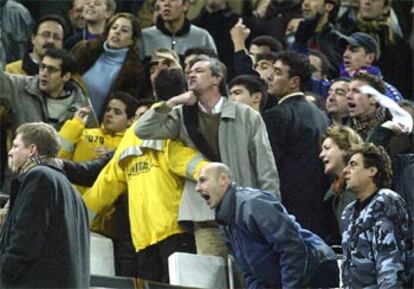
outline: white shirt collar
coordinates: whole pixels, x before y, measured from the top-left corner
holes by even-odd
[[[294,96],[300,95],[304,96],[304,93],[299,91],[300,92],[295,92],[287,95],[281,98],[278,102],[278,104],[280,104],[286,100]]]
[[[212,114],[216,114],[221,113],[224,101],[224,97],[221,97],[217,103],[215,105],[212,110]],[[198,105],[201,110],[202,111],[206,113],[208,112],[206,108],[199,102],[198,101]]]

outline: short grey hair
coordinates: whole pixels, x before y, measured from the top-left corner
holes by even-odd
[[[211,71],[213,76],[216,76],[221,78],[224,79],[225,73],[225,72],[221,63],[217,58],[212,57],[205,55],[197,55],[190,63],[191,67],[192,66],[197,62],[203,61],[208,62],[209,62],[209,67]]]

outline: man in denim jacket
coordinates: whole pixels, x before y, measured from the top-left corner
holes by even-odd
[[[335,253],[318,236],[307,230],[301,228],[292,215],[288,213],[275,195],[267,192],[250,188],[239,187],[233,184],[230,169],[222,163],[211,163],[201,170],[196,189],[205,200],[210,208],[215,209],[216,218],[224,235],[228,247],[244,274],[246,284],[249,289],[270,288],[337,287],[339,276]]]

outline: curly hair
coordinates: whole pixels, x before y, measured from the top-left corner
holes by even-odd
[[[382,146],[377,146],[372,143],[363,143],[365,144],[351,148],[347,153],[347,158],[350,159],[353,155],[357,154],[361,154],[363,157],[364,168],[376,167],[377,172],[373,179],[373,181],[378,188],[389,188],[392,183],[392,177],[393,175],[391,161],[389,156],[385,150]]]
[[[355,146],[360,145],[363,143],[363,139],[361,137],[356,131],[351,128],[347,126],[339,126],[335,125],[327,128],[322,138],[322,144],[325,139],[330,138],[331,138],[336,145],[342,150],[344,151],[348,151],[351,147]]]

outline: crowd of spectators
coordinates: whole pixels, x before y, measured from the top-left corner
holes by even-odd
[[[114,242],[116,275],[168,282],[168,255],[177,251],[226,257],[231,253],[243,270],[247,288],[334,287],[339,273],[331,267],[335,255],[329,246],[342,246],[344,258],[342,274],[344,285],[350,288],[397,288],[413,286],[414,262],[414,101],[413,67],[414,37],[413,23],[414,5],[408,1],[388,0],[203,0],[110,0],[36,1],[0,0],[0,188],[4,194],[10,194],[10,201],[1,209],[0,262],[0,285],[6,259],[13,266],[31,266],[10,257],[10,248],[6,246],[19,224],[26,220],[18,202],[23,193],[15,187],[16,180],[27,178],[33,163],[43,165],[42,153],[26,154],[21,164],[12,163],[21,153],[16,146],[39,145],[22,139],[21,126],[32,122],[45,122],[57,129],[61,149],[46,160],[63,171],[76,190],[67,190],[80,195],[92,215],[90,230],[111,238]],[[268,274],[273,265],[265,262],[276,262],[277,275]],[[21,237],[21,246],[31,244]],[[62,239],[54,233],[51,238]]]

